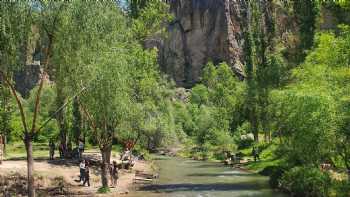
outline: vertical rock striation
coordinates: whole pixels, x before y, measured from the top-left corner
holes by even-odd
[[[179,86],[182,86],[187,88],[191,87],[200,80],[201,72],[203,67],[208,61],[212,61],[216,64],[225,61],[231,65],[235,73],[239,76],[243,76],[243,66],[242,62],[243,56],[243,47],[244,41],[242,33],[242,29],[247,27],[247,19],[246,14],[248,7],[245,0],[170,0],[171,12],[175,15],[175,19],[168,27],[169,34],[162,46],[160,56],[160,62],[163,71],[171,76]]]

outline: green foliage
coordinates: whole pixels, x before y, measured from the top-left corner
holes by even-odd
[[[242,118],[240,110],[241,110],[243,102],[242,98],[245,88],[244,84],[237,79],[229,66],[225,63],[220,64],[216,67],[211,62],[203,69],[202,83],[193,87],[190,97],[190,103],[186,105],[182,105],[178,106],[177,111],[180,112],[176,117],[180,118],[177,121],[181,123],[185,132],[194,139],[195,144],[199,146],[202,153],[209,151],[206,155],[202,155],[199,157],[211,157],[210,154],[214,153],[215,158],[222,158],[224,151],[234,152],[237,148],[232,137],[232,132],[241,124]]]
[[[350,194],[350,182],[348,181],[333,181],[334,189],[336,193],[336,195],[334,196],[338,197],[349,196]]]
[[[271,178],[269,178],[269,183],[272,188],[280,188],[281,186],[281,180],[283,175],[286,171],[286,168],[282,166],[269,166],[269,168],[267,169],[265,168],[264,170],[266,174],[267,175]],[[266,172],[267,171],[269,172]]]
[[[307,50],[311,49],[314,43],[314,37],[316,29],[316,22],[319,11],[318,2],[313,0],[293,0],[293,9],[294,15],[296,18],[297,26],[298,24],[299,33],[298,38],[299,36],[298,52],[296,56],[295,61],[297,63],[302,63],[307,54]]]
[[[97,191],[97,193],[104,194],[109,193],[110,192],[110,188],[108,187],[100,187]]]
[[[169,13],[169,5],[162,1],[154,0],[130,0],[131,11],[131,15],[134,19],[132,21],[132,33],[135,38],[143,43],[146,39],[155,35],[156,33],[158,36],[162,35],[164,36],[166,24],[165,26],[164,23],[168,22],[173,18]]]
[[[25,57],[23,55],[23,44],[27,44],[26,42],[31,36],[31,26],[36,18],[30,5],[26,2],[18,2],[14,3],[10,2],[1,2],[0,14],[1,12],[0,21],[0,70],[9,73],[15,70],[21,69],[25,61]]]
[[[289,157],[290,162],[294,162],[297,164],[313,164],[317,166],[323,158],[326,158],[331,151],[333,142],[336,123],[335,110],[333,105],[334,101],[325,95],[318,95],[318,91],[313,93],[308,89],[303,90],[299,88],[298,90],[285,91],[280,95],[274,95],[273,103],[278,106],[276,117],[279,116],[278,128],[288,140],[282,145],[283,149],[283,155]]]
[[[326,173],[321,171],[317,168],[303,167],[295,167],[288,171],[282,176],[281,183],[282,187],[295,196],[316,197],[324,197],[329,196],[329,191],[331,183],[330,176]]]
[[[10,135],[12,129],[10,126],[11,117],[13,113],[14,104],[12,99],[10,91],[2,84],[0,84],[0,134],[4,135],[9,139],[7,140],[11,140]]]

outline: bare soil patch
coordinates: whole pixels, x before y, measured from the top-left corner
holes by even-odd
[[[144,161],[137,161],[133,169],[131,170],[120,170],[118,184],[116,188],[110,188],[111,192],[107,194],[97,194],[97,190],[101,187],[100,172],[100,168],[97,166],[92,166],[90,173],[90,179],[91,187],[81,186],[83,184],[79,182],[79,169],[78,165],[79,161],[75,160],[56,160],[52,161],[46,160],[35,160],[34,166],[37,192],[38,196],[118,196],[122,194],[127,194],[133,187],[133,180],[135,176],[135,171],[141,171],[150,172],[152,171],[149,163]],[[5,190],[10,193],[16,193],[16,196],[25,195],[26,185],[26,160],[11,160],[9,161],[5,161],[0,166],[0,197]],[[85,156],[89,158],[94,158],[99,157],[99,153],[87,153]],[[118,162],[118,155],[110,159]]]

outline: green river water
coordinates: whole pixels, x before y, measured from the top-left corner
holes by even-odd
[[[224,166],[223,164],[214,162],[193,161],[193,160],[171,157],[155,156],[156,165],[160,167],[160,178],[152,185],[147,185],[139,187],[138,191],[131,194],[128,196],[137,197],[202,197],[286,197],[286,195],[271,190],[268,184],[268,178],[254,174]]]

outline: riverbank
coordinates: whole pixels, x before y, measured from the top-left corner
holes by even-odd
[[[120,170],[120,176],[117,187],[111,187],[109,193],[103,194],[98,194],[98,190],[101,186],[100,173],[100,168],[97,166],[92,166],[90,173],[90,181],[91,185],[90,187],[84,186],[78,181],[79,177],[79,169],[77,161],[71,160],[61,160],[57,159],[53,161],[42,159],[37,159],[34,164],[35,168],[34,171],[38,196],[72,195],[93,196],[118,196],[124,194],[128,194],[133,188],[133,180],[135,176],[135,171],[141,171],[150,172],[152,171],[151,162],[143,161],[136,161],[133,170]],[[16,196],[25,196],[26,190],[26,160],[5,160],[1,166],[0,164],[0,194],[2,194],[5,190],[12,194],[16,193]],[[119,157],[119,153],[113,153],[112,161],[115,160],[117,161]],[[90,151],[84,154],[86,156],[98,153]]]

